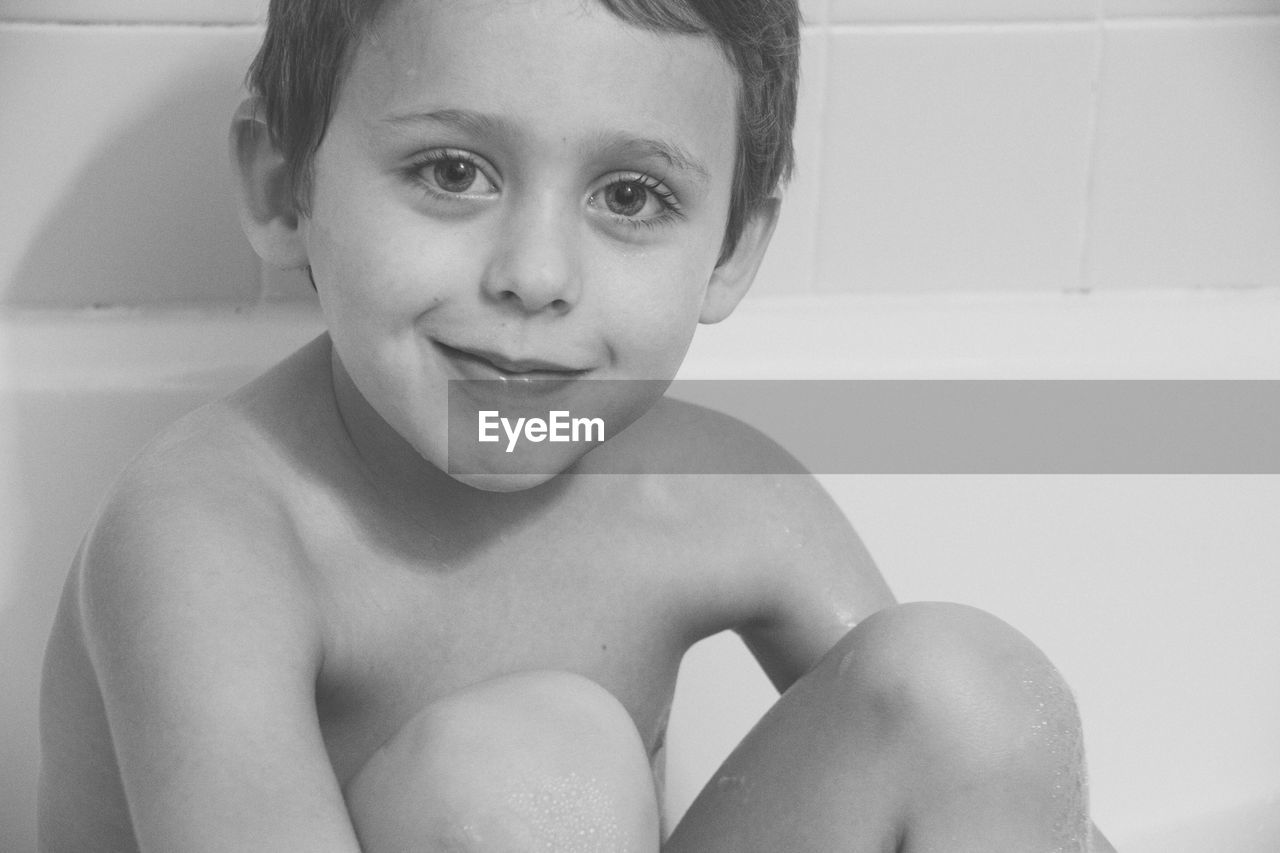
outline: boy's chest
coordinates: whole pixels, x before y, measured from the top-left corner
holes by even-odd
[[[327,582],[320,600],[326,627],[324,664],[317,686],[317,704],[322,732],[339,780],[345,782],[365,763],[375,749],[427,704],[476,682],[511,672],[545,669],[568,670],[591,678],[610,690],[630,712],[647,747],[655,753],[663,740],[679,663],[691,636],[680,615],[689,601],[677,566],[631,565],[634,556],[573,553],[530,555],[527,561],[501,549],[496,554],[442,571],[425,572],[368,555],[360,569]]]

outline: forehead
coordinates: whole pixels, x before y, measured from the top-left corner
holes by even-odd
[[[391,116],[453,109],[498,116],[531,132],[541,131],[566,137],[578,133],[671,134],[708,157],[727,144],[732,151],[735,130],[737,75],[717,43],[709,37],[650,31],[625,22],[591,0],[392,0],[357,44],[335,106],[335,120],[343,113],[372,124]]]

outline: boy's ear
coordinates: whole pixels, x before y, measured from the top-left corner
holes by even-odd
[[[299,217],[294,199],[289,172],[284,159],[272,143],[265,123],[261,116],[258,99],[251,96],[240,105],[233,118],[230,131],[231,158],[239,179],[239,213],[243,230],[259,256],[266,262],[282,269],[292,269],[306,266],[308,262],[305,243],[299,230]]]
[[[781,201],[776,197],[770,197],[760,204],[746,220],[738,240],[731,254],[720,261],[713,273],[706,291],[699,320],[704,324],[717,323],[729,316],[746,293],[753,281],[776,226]]]

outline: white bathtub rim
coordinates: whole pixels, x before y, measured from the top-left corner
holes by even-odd
[[[1063,293],[933,294],[925,296],[833,295],[749,298],[727,322],[699,329],[679,377],[691,379],[1103,379],[1280,379],[1280,287],[1246,290],[1147,291],[1080,294]],[[323,321],[314,302],[245,306],[117,309],[70,311],[0,308],[0,388],[21,390],[225,387],[245,380],[323,331]]]

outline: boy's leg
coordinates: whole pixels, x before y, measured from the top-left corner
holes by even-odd
[[[435,849],[452,853],[528,853],[537,849],[565,853],[657,853],[659,842],[659,819],[652,775],[639,734],[623,706],[601,686],[570,673],[540,672],[505,676],[461,691],[425,708],[376,753],[346,788],[347,804],[365,853],[404,853]]]
[[[1079,720],[1069,691],[1043,655],[1014,629],[978,611],[955,605],[916,604],[890,608],[862,622],[806,676],[784,695],[718,771],[663,847],[663,853],[828,853],[836,850],[863,853],[1078,853],[1112,849],[1099,835],[1091,848]]]

